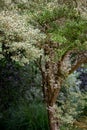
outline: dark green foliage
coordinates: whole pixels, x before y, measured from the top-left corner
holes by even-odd
[[[31,102],[32,104],[33,101],[40,102],[42,101],[42,92],[41,83],[42,81],[40,72],[38,67],[34,62],[30,62],[30,64],[27,64],[23,67],[22,68],[20,71],[22,72],[20,72],[21,74],[21,80],[22,84],[21,88],[22,90],[22,94],[25,100],[30,103]]]
[[[20,95],[21,84],[20,77],[20,66],[15,62],[9,62],[5,59],[4,58],[0,60],[0,112],[5,110],[8,109],[10,105],[14,103],[14,104],[18,102]]]
[[[27,101],[25,102],[30,102],[37,100],[38,102],[42,101],[41,94],[42,96],[41,87],[40,89],[41,83],[41,76],[38,68],[36,64],[33,62],[28,65],[26,64],[25,66],[21,66],[16,62],[12,61],[8,61],[8,60],[4,58],[0,60],[0,111],[2,111],[2,112],[10,107],[10,105],[15,104],[19,102],[20,102],[21,99],[25,99]]]
[[[45,106],[42,104],[38,104],[38,105],[34,103],[33,104],[27,105],[28,104],[23,104],[15,108],[12,108],[12,107],[6,112],[6,116],[1,118],[0,119],[0,129],[9,130],[25,130],[23,129],[30,130],[50,130],[48,129],[48,125],[47,112]]]

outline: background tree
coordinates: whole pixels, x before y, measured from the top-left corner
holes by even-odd
[[[42,51],[37,48],[35,48],[33,44],[35,43],[37,38],[41,39],[42,36],[41,35],[38,29],[34,29],[33,26],[29,25],[28,26],[27,17],[27,13],[26,15],[22,13],[22,16],[18,11],[19,7],[18,7],[21,3],[21,1],[17,2],[16,1],[12,1],[6,0],[8,1],[1,1],[0,12],[0,73],[0,103],[1,107],[0,109],[1,113],[4,109],[5,112],[12,104],[18,103],[16,102],[19,101],[21,96],[23,96],[23,90],[25,90],[26,89],[22,79],[24,79],[25,74],[28,81],[29,76],[24,72],[24,75],[22,75],[23,71],[24,68],[20,65],[24,65],[26,63],[28,63],[35,59],[40,55],[37,55],[42,53]],[[27,86],[31,85],[29,81],[25,84],[29,83],[29,85],[25,85]],[[33,35],[34,33],[35,35],[35,36]],[[31,34],[32,36],[32,37],[30,36]],[[29,33],[30,31],[30,35]],[[11,6],[8,6],[9,5]]]
[[[87,115],[86,117],[87,113],[85,110],[86,106],[87,106],[86,102],[87,98],[87,91],[85,91],[85,88],[83,93],[81,90],[80,91],[82,82],[79,78],[81,73],[75,71],[74,73],[68,76],[68,77],[63,84],[61,90],[59,94],[59,97],[57,102],[59,107],[58,108],[58,113],[60,120],[60,125],[61,123],[63,127],[64,125],[66,130],[67,126],[68,126],[68,129],[72,128],[70,127],[75,125],[80,128],[85,129],[87,128],[86,121],[87,123]],[[81,114],[84,113],[86,114]],[[75,129],[74,127],[73,129]],[[57,114],[56,115],[57,117]]]

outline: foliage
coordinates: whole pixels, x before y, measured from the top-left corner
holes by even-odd
[[[28,69],[26,63],[39,59],[39,66],[43,73],[45,78],[42,77],[46,84],[43,83],[44,89],[48,93],[44,93],[44,95],[47,95],[47,99],[51,99],[49,106],[55,104],[56,98],[55,94],[57,94],[61,86],[60,86],[63,79],[77,68],[79,62],[79,65],[86,61],[87,57],[87,53],[82,56],[83,52],[87,52],[87,17],[84,17],[83,11],[79,9],[79,3],[76,3],[76,6],[73,5],[73,1],[69,2],[69,0],[60,2],[60,0],[47,0],[49,1],[41,0],[42,1],[37,0],[33,1],[25,0],[18,0],[20,1],[14,0],[7,0],[1,1],[1,5],[3,6],[0,11],[0,55],[2,66],[3,63],[2,58],[8,61],[5,65],[5,69],[10,69],[11,73],[17,70],[13,69],[11,72],[11,69],[14,65],[14,61],[16,61],[15,63],[19,63],[25,66],[24,70],[22,69],[24,73],[23,77],[20,79],[25,80],[22,87],[26,88],[28,86],[27,84],[33,85],[32,80],[38,86],[37,80],[39,82],[38,78],[40,79],[39,75],[34,71],[35,76],[30,74],[31,80],[28,81],[29,77],[27,79],[27,74],[25,70],[31,73],[34,72]],[[78,83],[76,87],[72,84],[77,81],[72,76],[73,82],[70,87],[70,89],[66,89],[66,95],[67,96],[63,95],[65,99],[60,103],[62,104],[59,112],[63,112],[61,114],[66,116],[60,119],[66,123],[72,123],[75,118],[76,118],[77,114],[81,112],[84,107],[84,103],[83,101],[82,94],[78,89],[78,95],[77,93]],[[5,87],[8,85],[8,89],[12,84],[16,78],[15,73],[13,76],[11,81],[9,83],[7,77],[9,77],[11,74],[5,70],[6,77],[4,81],[6,82]],[[20,116],[21,118],[22,113],[17,113],[18,117],[12,116],[12,118],[17,118],[17,122]],[[76,104],[79,98],[83,102],[78,102],[77,107]],[[7,68],[8,63],[13,65]],[[15,84],[16,88],[20,84]],[[29,91],[29,89],[26,92],[26,96]],[[12,129],[14,129],[13,127],[15,123],[13,123]],[[3,79],[5,78],[2,73]],[[65,100],[66,104],[64,104],[64,100]],[[70,108],[72,105],[72,111]],[[67,110],[65,113],[65,107]],[[20,120],[19,124],[22,123]],[[32,89],[30,87],[30,92]],[[10,130],[10,126],[8,124],[9,128]],[[22,129],[21,127],[17,129]],[[78,55],[81,54],[81,57]],[[21,92],[24,92],[21,90],[20,88]],[[36,93],[40,93],[35,91]],[[17,128],[15,124],[16,130]],[[68,99],[67,102],[66,98]],[[68,57],[67,55],[68,52]],[[7,78],[7,83],[6,81]],[[7,87],[6,90],[7,92]],[[75,112],[76,109],[76,114]],[[24,122],[24,117],[23,120]],[[24,125],[23,128],[24,130]],[[24,111],[25,114],[25,110]]]
[[[3,58],[4,59],[0,59],[0,112],[2,112],[6,110],[13,104],[17,104],[21,96],[21,88],[22,90],[21,85],[21,76],[20,71],[21,67],[15,62],[8,62],[7,59]]]
[[[74,120],[78,120],[80,115],[83,116],[84,115],[84,117],[86,113],[84,114],[82,115],[82,113],[86,112],[85,109],[87,105],[86,103],[87,97],[87,93],[85,93],[87,92],[83,93],[80,91],[80,87],[81,81],[78,79],[77,79],[79,75],[77,74],[79,73],[74,72],[76,73],[72,74],[67,78],[65,84],[64,82],[64,87],[63,85],[61,92],[60,90],[60,95],[58,101],[59,106],[58,108],[58,112],[60,115],[60,122],[63,124],[74,125],[72,124],[76,121]]]
[[[48,127],[48,122],[46,110],[44,105],[42,104],[38,104],[38,107],[35,103],[28,105],[26,103],[22,103],[24,104],[18,106],[18,108],[16,105],[16,110],[14,107],[10,107],[10,108],[5,114],[5,116],[2,115],[2,117],[0,117],[0,129],[9,130],[25,130],[23,129],[30,130],[40,130],[38,129],[45,130],[49,130]]]
[[[87,92],[87,68],[81,67],[83,68],[79,68],[78,71],[80,73],[79,78],[81,82],[80,87],[81,91],[85,92],[86,90]]]
[[[16,9],[15,9],[11,11],[9,10],[2,10],[0,13],[0,36],[1,52],[0,54],[3,54],[0,56],[5,56],[5,53],[9,54],[12,59],[18,61],[20,58],[20,62],[23,63],[29,62],[29,60],[34,59],[37,57],[38,58],[42,53],[43,52],[34,46],[34,45],[37,41],[38,38],[38,42],[39,41],[45,37],[40,33],[40,32],[38,28],[36,30],[33,26],[29,25],[28,24],[27,18],[30,16],[27,17],[27,15],[20,15]],[[3,49],[3,45],[5,46]]]
[[[78,50],[78,49],[82,50],[80,49],[84,50],[83,49],[85,50],[87,48],[86,45],[87,43],[86,42],[87,38],[85,34],[84,33],[86,29],[86,26],[87,24],[85,20],[82,20],[78,17],[80,16],[75,16],[75,14],[76,12],[71,12],[67,9],[67,11],[65,9],[63,13],[67,13],[66,14],[66,15],[67,18],[69,16],[67,15],[72,15],[69,17],[66,21],[66,18],[65,18],[62,18],[63,16],[64,15],[64,16],[65,17],[65,14],[64,14],[61,14],[61,12],[59,11],[57,10],[56,12],[59,12],[62,16],[59,16],[58,17],[59,20],[56,22],[52,21],[54,22],[49,24],[51,25],[48,25],[50,29],[48,30],[51,36],[51,39],[56,42],[59,43],[59,48],[54,50],[58,53],[56,54],[57,56],[55,57],[58,57],[57,60],[59,59],[60,60],[63,55],[64,55],[66,51],[71,50],[75,49],[74,48]],[[50,17],[46,16],[45,15],[45,19],[46,17],[48,18]],[[67,12],[70,12],[71,14],[68,14]],[[49,16],[49,11],[48,14]],[[74,13],[74,17],[73,14],[73,13]],[[55,15],[55,11],[54,13]],[[72,17],[73,18],[71,18],[70,17]],[[72,23],[71,20],[72,19]],[[45,13],[46,15],[46,12]],[[74,18],[75,17],[77,18]]]
[[[35,101],[40,102],[42,101],[42,97],[41,80],[41,76],[37,66],[34,62],[29,63],[31,64],[26,64],[25,66],[21,66],[16,62],[10,61],[10,62],[6,59],[4,58],[0,60],[0,73],[1,71],[0,76],[0,112],[2,112],[2,113],[7,110],[14,104],[14,105],[17,104],[23,100],[24,100],[28,103]]]
[[[11,9],[11,11],[8,7],[5,11],[5,9],[0,12],[0,20],[1,36],[0,40],[2,45],[4,41],[5,42],[7,47],[8,47],[7,51],[11,53],[11,58],[18,61],[20,58],[20,62],[25,63],[29,61],[30,59],[34,60],[36,56],[37,57],[40,57],[38,56],[42,55],[42,51],[37,48],[37,42],[42,43],[44,38],[46,34],[43,35],[44,31],[43,32],[39,31],[42,29],[40,27],[44,28],[45,23],[48,29],[47,30],[48,34],[50,34],[52,40],[61,43],[59,44],[64,44],[56,51],[58,52],[57,55],[59,59],[65,52],[66,51],[72,48],[76,47],[81,49],[83,46],[84,50],[86,46],[86,42],[87,38],[85,33],[86,31],[86,24],[87,24],[86,20],[79,15],[77,10],[72,7],[71,9],[67,6],[64,3],[62,6],[55,1],[48,1],[44,3],[44,1],[30,1],[30,2],[26,0],[24,1],[19,0],[21,1],[8,1],[7,4],[10,2],[10,7],[12,4],[14,8]],[[24,7],[23,6],[29,6],[27,7],[31,10],[27,12],[28,9]],[[54,4],[53,8],[50,7]],[[22,12],[23,9],[24,11],[24,13],[20,13]],[[6,1],[3,2],[6,4]],[[82,40],[83,38],[84,40],[84,41]],[[38,11],[37,9],[38,6]],[[36,9],[35,7],[36,5]]]
[[[21,80],[22,84],[21,87],[22,91],[21,91],[23,96],[26,101],[27,102],[32,103],[33,101],[40,102],[41,102],[43,98],[42,94],[42,90],[41,86],[42,82],[41,83],[42,77],[41,79],[41,74],[38,67],[34,62],[30,62],[30,64],[27,64],[21,68],[20,72],[21,74]]]

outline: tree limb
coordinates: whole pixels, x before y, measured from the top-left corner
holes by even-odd
[[[87,51],[84,51],[79,53],[78,52],[76,60],[74,65],[71,65],[71,68],[68,73],[69,74],[73,73],[76,69],[79,69],[77,68],[81,66],[81,64],[86,63],[87,63]]]

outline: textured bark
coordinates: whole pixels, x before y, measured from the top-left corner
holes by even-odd
[[[56,61],[54,60],[55,58],[56,53],[55,48],[57,49],[59,48],[59,44],[53,43],[53,42],[49,40],[49,36],[48,38],[44,45],[43,44],[44,53],[44,57],[41,57],[40,61],[39,65],[40,63],[40,68],[42,76],[43,92],[44,96],[44,100],[47,106],[48,115],[49,119],[49,124],[50,130],[59,130],[59,125],[58,114],[56,117],[56,111],[55,107],[56,101],[60,91],[61,85],[64,79],[71,73],[78,68],[81,64],[85,62],[87,58],[87,51],[79,52],[78,52],[74,49],[75,50],[70,50],[66,51],[64,55],[62,56],[60,60]],[[75,57],[73,64],[72,62],[71,64],[71,57],[74,52],[76,54]]]
[[[52,86],[49,86],[49,84],[51,84],[50,82],[47,87],[45,85],[46,90],[45,88],[45,94],[44,92],[45,98],[45,102],[47,105],[48,116],[49,122],[49,126],[50,130],[59,130],[59,124],[58,115],[56,113],[56,106],[55,108],[56,104],[55,106],[57,98],[60,90],[60,86],[56,84],[56,88]],[[55,87],[55,84],[54,85]]]
[[[59,121],[57,117],[58,115],[56,117],[56,108],[55,106],[56,102],[60,89],[61,83],[61,79],[60,81],[61,77],[58,75],[60,75],[59,72],[59,65],[58,63],[54,63],[52,60],[52,59],[49,61],[45,62],[45,66],[41,68],[42,75],[43,87],[44,100],[47,106],[48,117],[49,121],[49,126],[50,130],[59,130]]]
[[[47,109],[49,122],[49,126],[50,130],[59,130],[59,124],[58,115],[56,113],[56,106],[55,108],[56,104],[56,101],[60,90],[60,86],[56,86],[56,88],[52,86],[47,85],[49,86],[46,87],[45,85],[45,92],[44,90],[45,94],[44,92],[45,100],[46,105],[47,103]],[[55,87],[55,84],[54,85]]]
[[[55,105],[51,106],[48,106],[48,112],[49,124],[50,130],[59,130],[59,122],[57,117],[56,116],[56,110]]]
[[[60,91],[61,85],[64,79],[71,73],[75,70],[83,63],[86,61],[87,61],[87,51],[80,52],[76,52],[76,50],[70,50],[66,52],[65,53],[61,59],[60,61],[54,61],[55,57],[55,49],[53,48],[58,48],[58,43],[57,45],[53,43],[49,40],[44,44],[44,54],[45,56],[43,57],[41,57],[40,62],[40,68],[42,76],[43,92],[44,96],[44,100],[47,106],[48,115],[49,123],[50,130],[59,130],[59,125],[58,114],[56,117],[56,111],[55,107],[56,101]],[[74,53],[76,53],[76,55],[73,63],[71,63],[71,55]],[[45,57],[46,55],[48,58],[46,61]],[[53,46],[54,45],[56,46]]]

